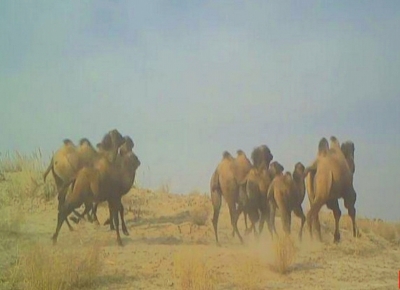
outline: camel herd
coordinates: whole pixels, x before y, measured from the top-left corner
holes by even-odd
[[[212,221],[217,245],[219,245],[217,226],[223,196],[228,206],[233,230],[232,235],[237,235],[243,244],[243,239],[237,227],[238,216],[243,212],[247,234],[253,231],[257,237],[261,232],[266,221],[271,236],[276,235],[275,222],[276,209],[280,211],[284,233],[290,234],[292,212],[302,220],[298,238],[302,239],[303,225],[307,222],[311,237],[313,225],[316,229],[321,241],[321,233],[318,212],[324,204],[333,211],[335,222],[334,242],[340,242],[339,223],[341,212],[337,200],[342,197],[353,224],[353,236],[357,235],[355,216],[356,193],[353,186],[353,175],[355,171],[354,156],[354,142],[348,141],[340,145],[336,137],[331,136],[329,145],[326,138],[322,138],[319,143],[317,158],[307,169],[301,162],[295,164],[293,172],[284,172],[284,168],[278,161],[273,161],[274,157],[266,144],[256,147],[251,154],[251,162],[242,150],[238,150],[236,158],[226,151],[212,175],[210,183],[211,197],[214,212]],[[89,220],[98,223],[97,214],[97,207],[100,202],[108,201],[110,229],[116,231],[118,245],[122,245],[119,229],[119,217],[121,221],[122,233],[129,235],[124,219],[124,210],[121,199],[131,188],[135,179],[136,171],[141,163],[133,151],[134,143],[129,136],[123,137],[117,129],[107,132],[95,150],[89,140],[83,137],[77,146],[70,139],[65,139],[63,146],[54,153],[50,163],[43,175],[44,181],[51,170],[58,193],[58,214],[56,230],[52,238],[55,245],[64,220],[72,232],[73,229],[67,218],[72,212],[77,216],[70,219],[77,222],[86,215]],[[306,218],[301,205],[304,199],[306,188],[311,206]],[[76,211],[83,203],[85,207],[82,214]],[[251,224],[248,228],[247,219],[250,219]],[[256,229],[255,223],[259,223],[259,230]]]
[[[116,230],[118,244],[122,245],[119,229],[119,220],[118,213],[120,214],[122,230],[125,235],[129,234],[126,227],[124,219],[124,209],[121,202],[122,196],[129,192],[133,184],[137,169],[140,165],[140,161],[132,150],[134,146],[132,139],[128,136],[123,137],[118,130],[114,129],[107,133],[104,137],[101,142],[97,144],[97,150],[91,145],[90,141],[85,138],[81,140],[78,146],[75,146],[72,141],[68,139],[64,140],[64,145],[58,150],[54,154],[48,167],[43,176],[44,180],[50,171],[52,172],[56,185],[58,193],[58,214],[56,230],[52,238],[55,245],[59,232],[64,221],[66,222],[70,230],[74,229],[69,223],[67,218],[69,214],[73,212],[80,218],[87,214],[89,220],[93,220],[98,224],[98,220],[96,215],[98,203],[107,201],[110,215],[110,228]],[[84,213],[80,214],[74,210],[83,204],[85,205]]]
[[[261,232],[266,221],[271,235],[276,234],[275,223],[275,214],[277,209],[280,211],[284,233],[290,234],[292,212],[301,219],[301,225],[298,237],[301,241],[303,228],[306,220],[311,237],[313,225],[316,229],[320,240],[322,240],[318,214],[322,206],[326,204],[333,212],[335,220],[334,242],[340,242],[339,223],[341,213],[338,203],[338,199],[342,198],[352,220],[353,232],[354,237],[358,235],[355,218],[356,212],[355,206],[356,198],[356,193],[353,186],[353,175],[355,171],[354,154],[355,148],[353,142],[347,141],[341,145],[336,137],[332,136],[329,144],[327,138],[323,138],[319,141],[317,159],[307,168],[300,162],[295,164],[293,172],[284,172],[284,168],[278,161],[273,161],[273,156],[268,146],[262,145],[255,148],[251,154],[252,164],[241,149],[237,151],[237,156],[233,157],[229,152],[225,151],[221,160],[211,177],[210,186],[212,203],[214,211],[212,221],[217,245],[219,245],[218,232],[218,220],[223,196],[228,206],[234,237],[235,233],[243,244],[243,239],[238,230],[237,223],[239,215],[243,212],[245,220],[246,234],[253,231],[256,236]],[[310,209],[306,218],[301,205],[304,199],[306,187],[310,203]],[[252,224],[249,229],[247,223],[248,216]],[[259,232],[258,234],[255,225],[259,221]]]

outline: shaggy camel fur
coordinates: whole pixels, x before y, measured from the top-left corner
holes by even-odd
[[[320,141],[317,159],[305,171],[305,175],[311,172],[307,187],[309,191],[309,196],[311,208],[307,214],[307,222],[310,234],[312,237],[312,226],[315,225],[321,242],[322,238],[318,214],[322,206],[326,204],[328,208],[332,210],[335,220],[334,243],[340,242],[339,222],[341,213],[338,202],[338,198],[343,198],[345,206],[348,210],[348,213],[351,218],[353,227],[353,236],[356,237],[358,233],[356,223],[356,211],[355,207],[356,197],[356,193],[353,186],[353,172],[355,165],[351,170],[351,165],[342,150],[336,137],[332,136],[330,139],[330,147],[327,140],[323,137]],[[354,155],[352,158],[354,165]]]
[[[270,221],[271,207],[267,200],[267,190],[275,174],[275,172],[269,170],[269,166],[272,159],[266,160],[257,154],[257,149],[252,153],[253,164],[255,164],[248,174],[245,181],[240,186],[240,200],[242,205],[243,203],[244,212],[248,214],[251,222],[251,226],[249,230],[245,231],[247,235],[252,229],[256,238],[258,234],[255,228],[255,224],[259,221],[259,232],[262,232],[265,221],[267,221],[269,230],[273,238],[273,232],[276,231]],[[273,162],[274,165],[276,162]]]
[[[96,157],[98,157],[98,153],[93,147],[88,139],[82,138],[80,142],[79,146],[75,146],[71,140],[67,139],[64,140],[64,145],[55,152],[48,167],[43,175],[44,183],[46,178],[50,171],[51,171],[56,184],[58,194],[59,206],[63,203],[69,186],[75,179],[77,174],[80,169],[86,166],[90,166]],[[103,138],[102,143],[103,152],[102,156],[108,156],[108,157],[112,163],[117,153],[118,148],[122,145],[124,141],[122,136],[116,129],[109,131]]]
[[[302,233],[304,224],[306,219],[301,205],[304,199],[305,195],[304,173],[305,169],[304,165],[298,161],[294,168],[293,174],[287,172],[284,174],[281,172],[275,176],[268,190],[268,200],[272,205],[271,223],[275,224],[274,220],[275,218],[275,210],[278,208],[280,212],[283,225],[284,232],[289,235],[291,226],[291,216],[292,210],[301,220],[301,226],[299,232],[299,239],[302,240]]]
[[[136,170],[140,166],[140,162],[136,155],[132,152],[133,142],[129,137],[124,137],[125,142],[121,147],[113,163],[108,158],[103,156],[99,158],[90,166],[82,168],[78,173],[71,192],[66,197],[65,201],[62,205],[58,214],[57,227],[52,239],[54,244],[57,242],[57,238],[62,225],[73,209],[85,204],[85,210],[83,215],[87,213],[92,209],[92,205],[100,202],[107,201],[109,205],[110,211],[116,229],[118,245],[122,245],[119,230],[119,221],[118,212],[120,212],[123,234],[128,234],[125,223],[123,213],[123,209],[121,201],[121,196],[131,188],[135,175]],[[93,213],[96,220],[96,210]]]
[[[242,244],[243,243],[243,239],[238,230],[237,225],[237,221],[240,214],[243,209],[239,203],[239,186],[241,179],[237,175],[238,173],[237,164],[232,156],[229,152],[225,151],[222,159],[211,177],[210,184],[211,197],[214,210],[213,219],[213,224],[217,246],[219,244],[217,229],[219,214],[223,196],[228,205],[233,230],[237,235]],[[253,152],[260,156],[259,160],[265,159],[268,164],[273,157],[266,145],[261,145]],[[243,154],[238,154],[238,160]]]

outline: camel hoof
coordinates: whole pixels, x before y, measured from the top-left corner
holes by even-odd
[[[117,240],[118,246],[123,247],[122,239],[121,241],[119,238],[118,242]]]
[[[72,217],[68,218],[76,224],[77,224],[79,223],[79,219],[77,217],[73,216]]]
[[[129,232],[127,230],[123,230],[123,233],[125,236],[129,236]]]
[[[336,234],[334,238],[334,243],[337,244],[340,242],[340,235],[336,236]]]

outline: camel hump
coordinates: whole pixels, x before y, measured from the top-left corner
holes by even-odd
[[[334,136],[331,136],[330,139],[330,148],[333,149],[337,150],[337,149],[341,150],[340,148],[340,144],[338,139]]]
[[[292,175],[291,173],[287,171],[286,173],[285,171],[284,178],[285,183],[289,184],[290,183],[292,179]]]
[[[240,149],[237,150],[237,155],[245,155],[244,151]]]
[[[63,140],[64,145],[74,146],[73,142],[69,139],[67,138]]]
[[[86,144],[92,147],[92,145],[90,141],[86,138],[82,138],[81,140],[80,138],[79,145],[81,146],[85,144]]]
[[[318,146],[318,155],[320,155],[325,156],[327,153],[329,149],[329,145],[327,140],[325,137],[321,139]]]
[[[231,154],[227,151],[224,151],[223,154],[223,159],[232,159],[233,158]]]

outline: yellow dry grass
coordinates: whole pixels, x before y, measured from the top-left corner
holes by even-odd
[[[274,261],[273,259],[272,269],[282,274],[286,274],[286,273],[290,272],[292,266],[295,260],[297,251],[292,237],[287,235],[283,235],[274,240],[273,245]]]
[[[261,289],[260,285],[262,278],[263,272],[262,270],[263,268],[258,258],[244,258],[243,261],[235,265],[235,284],[237,289],[250,290],[254,290]]]
[[[215,273],[207,266],[205,258],[201,256],[198,252],[194,251],[180,251],[175,254],[174,261],[174,275],[175,279],[178,289],[191,290],[211,290],[215,289],[215,285],[216,281]]]
[[[20,253],[14,266],[10,268],[7,275],[10,288],[15,289],[40,290],[59,290],[76,289],[93,287],[102,269],[102,259],[100,250],[97,246],[92,247],[85,251],[80,250],[67,252],[60,249],[37,244],[21,253]]]

